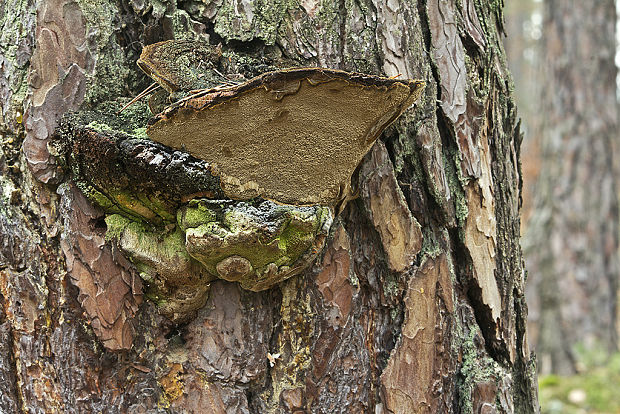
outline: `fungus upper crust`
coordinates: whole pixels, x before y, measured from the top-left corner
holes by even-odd
[[[409,107],[421,94],[425,82],[410,80],[398,80],[318,68],[302,68],[270,72],[233,87],[209,89],[181,100],[154,118],[147,130],[149,137],[156,141],[177,149],[182,149],[210,163],[219,174],[223,191],[231,199],[243,200],[259,196],[283,203],[296,205],[315,204],[334,206],[346,195],[352,173],[382,131]]]

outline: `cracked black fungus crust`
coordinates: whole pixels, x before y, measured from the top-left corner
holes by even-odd
[[[223,198],[218,177],[214,176],[208,163],[145,138],[128,123],[122,123],[118,116],[99,112],[79,112],[65,116],[56,132],[55,145],[61,164],[65,166],[80,189],[94,202],[108,211],[132,216],[155,224],[174,220],[175,212],[181,204],[194,197]]]

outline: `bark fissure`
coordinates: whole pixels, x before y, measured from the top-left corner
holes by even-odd
[[[18,354],[16,353],[17,345],[17,339],[14,332],[14,329],[8,328],[8,337],[10,342],[7,347],[8,353],[6,361],[8,361],[10,369],[8,373],[7,377],[13,380],[8,384],[12,384],[12,388],[7,396],[13,396],[14,400],[12,402],[10,397],[6,403],[9,407],[17,410],[22,413],[27,412],[24,407],[25,407],[22,395],[20,391],[22,385],[19,379],[17,362],[18,360]]]

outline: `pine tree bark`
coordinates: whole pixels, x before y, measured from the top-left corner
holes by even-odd
[[[531,276],[528,285],[528,294],[534,306],[532,321],[533,339],[539,359],[541,372],[566,374],[575,372],[578,358],[575,351],[580,347],[591,352],[608,354],[618,350],[618,322],[619,228],[618,195],[620,191],[617,136],[618,118],[615,55],[615,3],[611,1],[589,3],[548,1],[544,5],[544,19],[541,51],[542,121],[536,132],[540,139],[542,164],[536,186],[534,214],[528,223],[525,237],[526,255]]]
[[[523,259],[519,246],[520,134],[503,50],[501,2],[446,1],[392,2],[362,1],[288,2],[238,1],[164,3],[153,1],[11,0],[0,5],[0,97],[2,110],[0,168],[0,412],[70,412],[387,413],[538,413],[535,364],[527,346]],[[56,162],[50,142],[64,112],[93,107],[116,96],[132,96],[149,83],[135,66],[142,45],[173,38],[200,39],[258,57],[277,54],[302,65],[426,80],[424,97],[377,142],[352,178],[360,193],[335,220],[326,247],[310,269],[265,292],[249,292],[230,282],[213,281],[207,304],[189,321],[179,326],[164,318],[153,301],[143,298],[143,287],[135,268],[105,236],[104,211],[89,202]]]

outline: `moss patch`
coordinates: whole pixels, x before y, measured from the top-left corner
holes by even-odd
[[[131,222],[129,219],[119,214],[113,214],[105,217],[105,220],[107,228],[105,239],[108,241],[114,240],[118,240],[121,236],[125,229]]]
[[[191,200],[188,204],[188,208],[179,210],[177,214],[177,222],[183,229],[196,228],[211,222],[214,222],[217,218],[216,213],[198,200]]]

